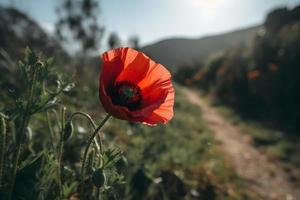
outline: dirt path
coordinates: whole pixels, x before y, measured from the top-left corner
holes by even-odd
[[[184,92],[189,100],[196,105],[201,107],[203,118],[206,122],[209,128],[214,132],[216,140],[220,141],[222,150],[230,157],[239,176],[248,180],[249,187],[261,197],[261,200],[300,200],[300,189],[292,187],[287,179],[287,176],[281,168],[267,159],[267,157],[252,146],[251,143],[250,137],[245,134],[242,134],[238,128],[222,117],[220,115],[216,110],[199,97],[197,93],[188,89],[183,89]]]

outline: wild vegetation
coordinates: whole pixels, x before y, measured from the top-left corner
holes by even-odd
[[[168,124],[151,127],[114,118],[110,119],[95,139],[91,137],[103,119],[108,119],[99,99],[99,72],[102,66],[101,60],[89,53],[102,46],[97,42],[101,38],[105,27],[97,26],[96,18],[99,6],[95,0],[63,0],[59,8],[59,17],[56,33],[60,37],[48,36],[35,21],[14,8],[0,8],[0,164],[0,199],[74,200],[79,199],[178,200],[255,200],[260,198],[256,192],[249,187],[249,180],[245,180],[238,175],[232,161],[220,147],[220,143],[214,139],[214,135],[202,117],[202,110],[187,100],[183,87],[194,87],[208,96],[207,100],[218,108],[219,112],[252,138],[253,146],[280,163],[289,172],[299,169],[300,79],[299,75],[300,39],[299,7],[292,9],[278,9],[269,14],[263,26],[259,26],[223,36],[233,38],[238,37],[244,44],[232,48],[232,41],[225,41],[221,35],[216,41],[224,41],[210,48],[208,52],[201,52],[201,61],[197,60],[198,64],[192,64],[199,54],[192,48],[193,56],[185,59],[191,62],[173,69],[175,93],[174,117]],[[111,33],[108,39],[108,47],[113,48],[120,46],[122,42],[116,33]],[[61,44],[67,45],[70,41],[77,42],[76,57],[66,53]],[[140,47],[138,36],[132,36],[129,44],[137,49],[147,50]],[[209,37],[201,41],[208,44],[217,38]],[[248,42],[253,35],[257,35],[249,47]],[[215,53],[208,60],[204,60],[210,53]],[[296,175],[290,178],[297,181]],[[72,38],[66,36],[71,32]],[[30,34],[29,29],[36,34]]]
[[[45,59],[28,50],[26,56],[16,69],[16,75],[20,75],[20,80],[13,82],[18,83],[13,90],[2,90],[1,93],[7,97],[1,101],[1,128],[2,159],[1,164],[2,173],[1,188],[1,196],[8,199],[9,191],[14,199],[62,199],[75,198],[80,191],[80,162],[82,158],[83,149],[91,132],[90,120],[84,120],[88,115],[76,112],[77,108],[90,114],[98,121],[104,116],[99,106],[97,95],[97,75],[93,74],[93,79],[87,78],[82,85],[89,90],[88,95],[84,100],[76,97],[82,89],[78,87],[72,94],[72,84],[53,73],[57,70],[52,67],[54,61]],[[96,192],[94,188],[99,183],[101,187],[101,195],[103,199],[174,199],[222,199],[226,198],[231,199],[250,198],[250,194],[243,185],[243,181],[236,176],[230,165],[220,153],[212,138],[211,133],[199,119],[201,115],[200,110],[195,110],[193,106],[184,99],[178,86],[177,91],[175,109],[176,116],[167,127],[163,126],[152,128],[143,125],[130,123],[118,120],[112,120],[102,133],[104,138],[104,152],[102,160],[105,166],[101,172],[97,171],[99,165],[96,154],[97,148],[89,153],[86,171],[91,174],[85,178],[86,198],[93,199]],[[85,118],[75,119],[74,123],[68,120],[77,113]],[[19,165],[15,165],[15,154],[19,154]],[[105,173],[105,181],[100,177]],[[74,133],[69,132],[74,128]],[[95,107],[100,109],[95,111]]]
[[[263,131],[259,131],[258,136],[254,136],[254,144],[261,146],[270,145],[281,146],[277,148],[283,148],[282,145],[287,146],[293,152],[298,152],[300,114],[300,97],[299,89],[300,85],[299,72],[299,58],[300,26],[299,22],[300,16],[300,6],[290,10],[285,8],[275,10],[269,14],[263,26],[257,34],[251,46],[242,46],[213,55],[200,69],[196,67],[183,68],[179,70],[175,78],[182,83],[188,85],[193,85],[206,92],[212,94],[214,101],[216,105],[224,104],[232,108],[238,116],[244,120],[256,121],[256,124],[260,124],[271,130],[267,133]],[[296,155],[289,151],[285,153],[276,153],[280,159],[287,160],[291,159],[286,157]],[[296,164],[300,161],[292,161]]]

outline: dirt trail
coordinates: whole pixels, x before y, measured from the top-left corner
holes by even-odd
[[[261,196],[261,200],[300,200],[300,189],[292,187],[287,178],[287,176],[279,166],[267,159],[267,157],[252,146],[250,137],[240,132],[240,130],[225,119],[212,107],[208,103],[201,99],[197,93],[188,89],[183,89],[184,92],[189,100],[196,105],[201,107],[203,118],[210,129],[214,132],[216,140],[220,141],[222,150],[230,157],[239,176],[247,180],[250,188],[260,196]]]

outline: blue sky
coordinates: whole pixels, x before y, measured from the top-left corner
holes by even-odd
[[[139,35],[142,44],[148,44],[164,38],[175,37],[200,37],[206,35],[219,33],[250,26],[262,23],[267,13],[275,7],[284,6],[292,7],[300,4],[300,0],[101,0],[101,22],[105,25],[106,34],[112,32],[117,32],[125,42],[130,35]],[[9,4],[14,1],[16,6],[23,10],[34,18],[46,29],[51,32],[53,29],[53,25],[56,19],[55,7],[60,0],[0,0],[1,4]]]

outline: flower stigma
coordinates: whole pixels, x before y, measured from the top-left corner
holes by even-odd
[[[111,95],[112,99],[112,102],[116,105],[118,105],[126,107],[130,110],[135,110],[141,105],[142,101],[142,97],[141,90],[137,84],[133,82],[125,80],[126,81],[121,81],[116,83],[112,89]]]

